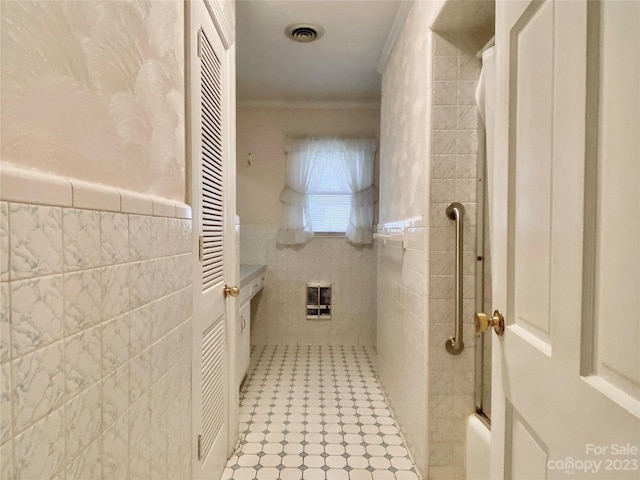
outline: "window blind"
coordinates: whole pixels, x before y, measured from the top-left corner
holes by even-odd
[[[338,167],[337,159],[332,154],[327,154],[320,160],[324,162],[322,173],[309,192],[309,210],[313,231],[320,233],[344,233],[348,222],[350,199],[350,192],[342,171]]]

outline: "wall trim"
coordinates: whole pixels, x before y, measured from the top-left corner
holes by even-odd
[[[387,63],[390,57],[396,42],[401,32],[407,17],[412,6],[413,6],[414,0],[402,0],[397,12],[395,18],[376,65],[376,69],[378,73],[383,74]],[[425,29],[429,27],[426,25]]]
[[[428,227],[425,216],[418,216],[414,217],[408,218],[402,220],[380,223],[374,226],[373,230],[378,233],[386,233],[390,232],[394,230],[405,228],[415,228]]]
[[[351,101],[296,101],[262,100],[253,101],[238,101],[235,105],[239,108],[253,108],[276,109],[345,109],[349,110],[354,109],[363,109],[380,110],[380,101],[367,102]]]
[[[235,41],[234,34],[228,20],[225,15],[221,4],[219,0],[203,0],[204,3],[211,17],[225,49],[228,50]]]
[[[117,188],[88,182],[73,178],[68,178],[27,169],[3,162],[0,166],[0,200],[11,202],[116,212],[188,219],[192,219],[192,211],[189,205],[161,198]]]

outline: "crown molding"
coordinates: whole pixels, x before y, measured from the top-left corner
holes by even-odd
[[[376,65],[376,69],[378,73],[383,74],[387,63],[390,57],[396,42],[399,36],[411,8],[413,6],[414,0],[402,0],[397,12],[395,18]]]

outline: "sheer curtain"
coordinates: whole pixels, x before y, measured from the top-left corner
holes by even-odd
[[[284,151],[287,155],[286,182],[279,199],[283,205],[281,226],[278,233],[278,243],[292,245],[306,243],[314,237],[309,210],[308,195],[317,192],[325,170],[331,166],[337,173],[339,189],[351,193],[348,221],[345,229],[347,239],[354,244],[371,244],[374,207],[377,197],[377,192],[373,184],[374,162],[376,143],[374,138],[306,137],[302,138],[287,138]]]
[[[278,232],[278,243],[287,245],[304,244],[311,240],[314,236],[311,223],[307,194],[311,183],[317,152],[312,142],[304,139],[288,139],[285,143],[285,151],[287,158],[285,185],[280,196],[280,200],[283,206],[281,225]]]
[[[372,229],[374,217],[374,205],[377,200],[377,190],[373,184],[374,176],[374,159],[376,148],[375,138],[365,138],[363,139],[349,139],[343,140],[343,146],[340,152],[345,175],[351,191],[349,218],[346,228],[346,236],[351,244],[369,244],[373,243]]]

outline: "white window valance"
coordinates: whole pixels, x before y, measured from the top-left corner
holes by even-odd
[[[282,244],[304,244],[314,237],[309,208],[309,195],[328,192],[322,191],[326,186],[323,181],[327,169],[332,169],[338,185],[332,185],[332,193],[350,194],[348,218],[345,231],[348,241],[354,244],[371,244],[374,209],[374,205],[377,200],[377,190],[373,184],[374,168],[374,159],[377,145],[375,138],[333,137],[311,137],[293,138],[287,137],[284,148],[287,158],[286,183],[279,199],[283,205],[282,220],[278,235],[278,242]]]

